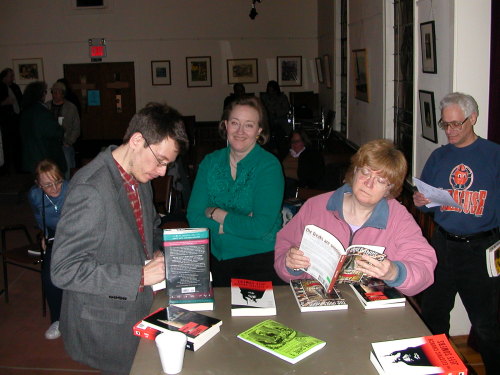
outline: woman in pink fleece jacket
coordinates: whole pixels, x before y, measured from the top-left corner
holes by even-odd
[[[309,260],[298,247],[300,243],[305,226],[309,224],[314,224],[335,235],[345,248],[353,244],[376,245],[385,247],[386,260],[378,261],[365,255],[355,262],[357,269],[369,275],[383,280],[390,286],[395,287],[405,294],[411,296],[420,292],[433,283],[433,273],[436,263],[435,251],[423,236],[419,227],[405,207],[393,198],[400,194],[407,169],[407,163],[402,153],[394,147],[392,142],[380,139],[369,142],[362,146],[354,156],[346,176],[346,184],[337,190],[311,198],[305,203],[298,213],[277,235],[275,250],[275,268],[279,276],[285,281],[309,277],[303,270],[309,266]]]

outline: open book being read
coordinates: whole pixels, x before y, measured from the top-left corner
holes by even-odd
[[[381,262],[387,256],[383,253],[385,248],[381,246],[369,245],[352,245],[345,249],[338,239],[334,235],[315,225],[306,225],[300,245],[300,250],[304,252],[304,255],[310,259],[310,266],[303,270],[320,282],[328,293],[331,293],[336,282],[343,282],[348,283],[359,282],[365,275],[360,272],[355,270],[355,258],[363,254],[369,255]]]

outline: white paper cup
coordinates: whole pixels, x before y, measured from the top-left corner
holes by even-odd
[[[182,370],[185,347],[187,342],[187,338],[185,334],[178,331],[167,331],[158,335],[155,340],[159,353],[161,361],[163,372],[167,374],[178,374]]]

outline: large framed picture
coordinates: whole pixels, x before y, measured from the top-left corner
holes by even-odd
[[[430,73],[437,74],[436,44],[435,27],[435,21],[428,21],[430,22],[421,23],[420,26],[421,46],[422,64],[422,71],[425,73]]]
[[[240,83],[258,83],[258,60],[254,58],[250,59],[227,59],[227,75],[229,84]]]
[[[302,86],[302,56],[277,56],[277,70],[278,84],[281,86]]]
[[[13,59],[13,68],[15,75],[17,84],[24,85],[37,81],[44,81],[43,62],[42,58],[26,58],[24,59]]]
[[[188,87],[211,87],[212,85],[211,56],[204,56],[202,57],[186,57],[186,62],[187,84]]]
[[[315,62],[317,77],[319,83],[324,83],[324,78],[323,74],[322,61],[320,57],[316,57],[318,58],[315,58]]]
[[[422,131],[422,137],[431,141],[432,142],[437,143],[437,134],[436,117],[435,110],[434,93],[429,91],[419,90],[419,96],[420,112]]]
[[[161,61],[151,61],[152,86],[153,85],[171,85],[171,77],[170,60],[163,60]]]
[[[369,87],[368,66],[366,49],[358,49],[352,51],[352,56],[354,77],[355,93],[355,98],[369,103]]]

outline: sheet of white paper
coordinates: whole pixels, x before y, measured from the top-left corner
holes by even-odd
[[[422,181],[417,178],[413,177],[413,182],[416,186],[419,192],[423,194],[427,199],[431,200],[431,202],[425,206],[429,208],[443,205],[446,206],[450,206],[460,208],[462,207],[459,204],[455,202],[451,196],[448,191],[434,187]]]

